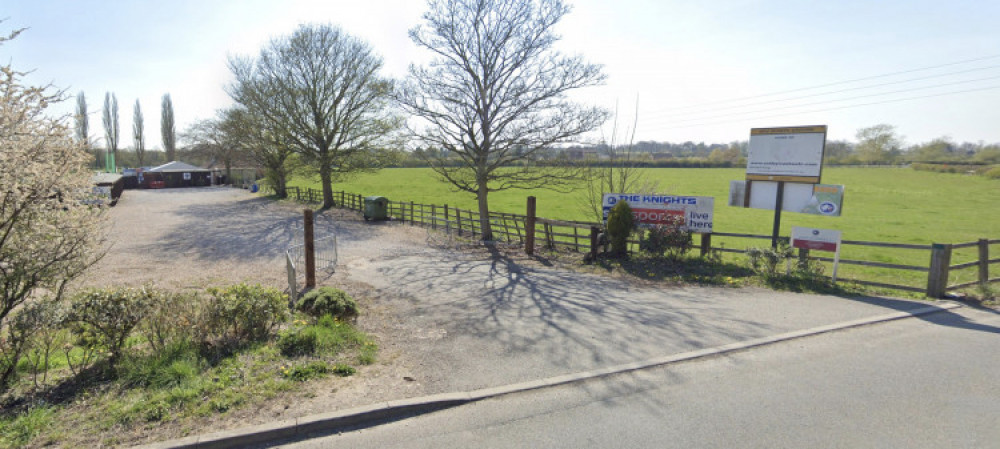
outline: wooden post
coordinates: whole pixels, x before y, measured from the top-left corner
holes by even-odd
[[[590,260],[595,261],[597,257],[600,244],[599,239],[600,229],[596,226],[592,226],[590,229]]]
[[[415,204],[412,200],[410,203],[410,212],[409,210],[410,216],[410,221],[411,225],[416,223],[415,222],[414,205]]]
[[[777,249],[779,240],[781,215],[783,207],[784,185],[784,181],[778,181],[775,204],[772,238],[772,249]]]
[[[446,203],[444,206],[444,215],[446,231],[446,234],[450,234],[450,218],[449,207]]]
[[[314,228],[313,217],[313,211],[310,209],[304,209],[304,239],[305,267],[306,271],[305,276],[306,280],[305,284],[307,288],[312,288],[316,287],[315,268]]]
[[[530,195],[527,199],[527,214],[525,229],[526,236],[525,239],[525,253],[528,255],[533,255],[534,251],[536,214],[536,198]]]
[[[574,251],[579,252],[579,243],[578,232],[578,228],[574,226],[573,228],[573,232],[574,236],[573,235],[574,241]]]
[[[708,255],[711,249],[711,241],[712,233],[702,233],[700,243],[700,256],[704,257]]]
[[[552,224],[546,223],[544,227],[546,238],[546,245],[549,250],[553,250],[555,248],[552,228]]]
[[[927,289],[926,293],[928,297],[937,298],[943,297],[946,291],[949,278],[949,274],[952,245],[948,244],[933,244],[932,247]]]
[[[432,215],[431,221],[431,225],[432,229],[436,230],[437,213],[436,212],[436,205],[432,204],[431,207],[431,217]]]
[[[461,209],[456,208],[455,210],[455,214],[457,227],[457,234],[458,236],[462,236],[462,228],[461,213]]]
[[[989,281],[989,241],[985,239],[978,240],[979,258],[979,272],[978,278],[980,285],[984,290],[987,286]]]

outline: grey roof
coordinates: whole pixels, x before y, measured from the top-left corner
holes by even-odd
[[[178,161],[174,161],[146,170],[146,172],[158,172],[162,173],[179,172],[209,172],[211,170],[195,166]]]
[[[96,173],[92,178],[92,182],[97,185],[106,184],[113,184],[119,180],[123,176],[116,173]]]

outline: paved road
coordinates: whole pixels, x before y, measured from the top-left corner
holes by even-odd
[[[363,430],[280,446],[290,448],[351,447],[361,448],[574,447],[936,447],[1000,448],[1000,314],[963,308],[918,319],[909,319],[782,343],[727,356],[494,399]]]

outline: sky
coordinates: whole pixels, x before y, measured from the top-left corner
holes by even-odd
[[[616,110],[618,142],[634,128],[634,141],[723,143],[748,139],[751,128],[809,125],[828,125],[828,139],[854,140],[857,129],[883,123],[893,125],[908,146],[944,136],[957,141],[1000,143],[1000,26],[1000,1],[861,0],[815,1],[724,0],[702,1],[646,0],[568,0],[573,9],[554,29],[562,37],[555,49],[601,65],[608,79],[604,85],[573,92],[572,100]],[[27,27],[19,37],[0,46],[0,63],[31,71],[26,80],[35,85],[50,83],[72,97],[83,91],[89,104],[91,136],[101,138],[100,114],[107,91],[118,98],[122,144],[131,147],[133,107],[138,99],[145,119],[146,147],[161,148],[159,120],[162,95],[171,94],[178,132],[232,104],[223,87],[232,79],[225,62],[229,56],[254,56],[270,39],[291,34],[299,23],[329,23],[367,41],[384,60],[384,75],[402,79],[410,65],[427,63],[429,55],[410,41],[406,31],[421,23],[426,4],[418,0],[246,0],[242,1],[4,0],[0,7],[0,34]],[[589,139],[610,139],[616,126],[613,120]],[[73,114],[73,98],[52,108],[55,114]]]

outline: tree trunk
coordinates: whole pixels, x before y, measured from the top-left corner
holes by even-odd
[[[279,169],[275,174],[275,187],[274,185],[275,195],[279,198],[284,199],[288,197],[286,184],[287,182],[287,177],[283,169]]]
[[[332,188],[332,173],[329,164],[323,163],[320,168],[320,173],[322,186],[323,204],[323,209],[328,209],[334,207],[334,204]]]
[[[488,194],[488,189],[485,181],[480,183],[478,197],[478,201],[481,230],[482,234],[481,237],[482,241],[489,241],[493,240],[491,224],[489,217]]]

